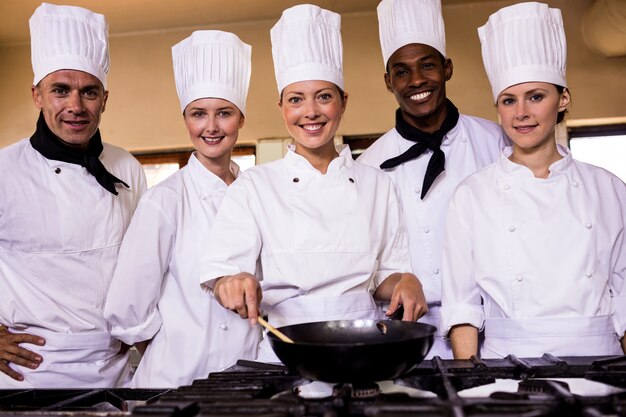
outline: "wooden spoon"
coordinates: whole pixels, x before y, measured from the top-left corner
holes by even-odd
[[[284,342],[293,344],[294,342],[293,340],[275,328],[260,316],[256,319],[260,324],[277,337]]]

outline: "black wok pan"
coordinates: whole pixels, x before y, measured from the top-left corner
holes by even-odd
[[[292,344],[281,341],[274,334],[268,333],[269,341],[278,358],[289,368],[307,379],[331,382],[360,382],[386,380],[396,378],[418,363],[422,361],[432,346],[436,328],[427,324],[394,320],[344,320],[309,323],[280,327],[279,330],[296,342]]]

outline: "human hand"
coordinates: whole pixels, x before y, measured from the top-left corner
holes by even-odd
[[[448,335],[450,339],[454,359],[469,359],[473,356],[478,355],[478,329],[468,324],[459,324],[461,325],[456,325],[451,328]]]
[[[259,307],[262,297],[262,292],[258,280],[251,274],[243,272],[234,275],[221,277],[216,281],[213,291],[214,295],[219,303],[226,308],[235,312],[242,318],[249,318],[251,325],[256,325],[259,314]]]
[[[390,318],[401,305],[404,310],[402,320],[407,321],[415,321],[427,313],[428,309],[427,303],[423,292],[421,283],[414,274],[407,273],[403,273],[397,281],[393,289],[389,306],[385,314]]]
[[[27,367],[35,370],[43,360],[41,356],[18,345],[22,343],[28,343],[42,346],[45,344],[45,340],[39,336],[23,333],[13,333],[8,330],[6,326],[0,324],[0,372],[1,372],[18,381],[24,381],[23,375],[13,369],[10,365],[11,364]]]

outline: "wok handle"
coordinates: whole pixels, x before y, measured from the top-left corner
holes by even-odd
[[[402,320],[404,313],[404,309],[402,305],[399,305],[395,312],[390,316],[387,318],[390,320]]]

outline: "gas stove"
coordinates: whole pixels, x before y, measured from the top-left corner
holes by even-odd
[[[626,357],[556,357],[546,354],[539,358],[519,358],[512,356],[503,359],[443,360],[436,358],[424,361],[396,380],[354,384],[329,384],[304,380],[282,366],[243,361],[225,371],[210,374],[207,379],[197,380],[191,385],[169,390],[136,389],[0,391],[0,416],[107,416],[210,417],[224,416],[299,417],[345,417],[446,416],[626,416]]]

